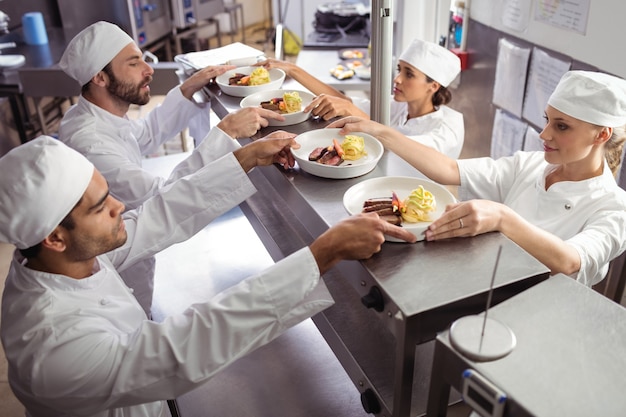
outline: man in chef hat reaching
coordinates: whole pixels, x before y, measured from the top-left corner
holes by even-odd
[[[217,76],[234,67],[228,66],[208,67],[196,73],[168,93],[162,104],[141,119],[129,120],[127,113],[131,104],[145,105],[150,99],[150,84],[154,70],[143,60],[141,51],[130,36],[116,25],[101,21],[89,26],[70,41],[60,61],[60,67],[83,87],[77,104],[71,107],[62,120],[59,133],[60,140],[84,155],[95,165],[109,183],[111,194],[125,204],[128,209],[135,209],[165,185],[200,168],[213,158],[222,155],[209,155],[206,147],[199,145],[190,157],[180,163],[168,179],[156,176],[141,168],[142,157],[152,152],[186,128],[193,119],[209,118],[209,109],[200,107],[192,101],[192,96]],[[208,133],[207,141],[221,136],[233,138],[249,137],[268,124],[267,118],[285,120],[278,113],[260,108],[247,108],[226,117]],[[123,278],[135,290],[135,294],[149,316],[152,300],[154,268],[154,259],[148,259],[123,273]]]
[[[105,178],[86,158],[59,141],[43,136],[16,148],[0,159],[0,240],[17,246],[3,292],[0,335],[8,363],[8,377],[12,389],[31,417],[59,415],[151,417],[168,415],[164,399],[174,398],[201,385],[228,364],[277,337],[288,328],[333,304],[320,276],[340,260],[367,258],[380,250],[385,234],[409,241],[416,240],[410,232],[380,220],[376,214],[348,217],[317,238],[314,242],[257,275],[242,281],[214,298],[191,306],[188,310],[161,323],[150,322],[118,273],[134,262],[194,235],[213,219],[245,200],[256,191],[246,173],[257,165],[268,165],[274,162],[289,164],[285,151],[296,144],[292,135],[278,132],[227,153],[209,165],[161,190],[138,210],[123,213],[124,205],[112,196]],[[218,137],[211,145],[216,152],[233,140]]]

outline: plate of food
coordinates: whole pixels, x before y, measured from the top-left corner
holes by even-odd
[[[240,107],[260,107],[275,111],[284,116],[285,120],[283,121],[268,119],[269,126],[283,126],[292,125],[306,121],[310,117],[310,112],[301,111],[313,100],[315,96],[309,92],[298,90],[268,90],[258,92],[245,97],[240,103]]]
[[[298,149],[291,149],[300,169],[319,177],[335,179],[345,179],[352,178],[367,174],[375,168],[383,153],[384,149],[381,143],[374,137],[365,133],[355,132],[344,136],[339,134],[339,129],[332,129],[326,128],[306,132],[297,136],[296,141],[302,146]]]
[[[415,235],[418,241],[425,239],[424,234],[430,223],[442,215],[447,205],[456,202],[454,195],[445,187],[430,180],[411,177],[378,177],[361,182],[349,188],[344,194],[343,203],[347,211],[352,215],[364,212],[377,212],[382,219],[405,228]],[[387,235],[386,240],[394,242],[405,242]]]
[[[345,48],[338,51],[339,57],[342,59],[367,59],[368,55],[368,50],[365,48]]]
[[[245,97],[251,94],[261,91],[279,89],[283,84],[285,77],[285,73],[282,69],[273,68],[269,70],[259,66],[248,66],[246,67],[240,67],[226,72],[216,78],[216,82],[222,91],[226,94],[238,97]]]

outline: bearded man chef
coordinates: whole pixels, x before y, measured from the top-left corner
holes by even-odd
[[[149,320],[116,271],[193,235],[215,218],[256,192],[246,173],[255,166],[287,161],[282,156],[290,146],[296,146],[292,135],[277,132],[226,154],[206,167],[162,189],[139,209],[123,213],[124,205],[113,197],[103,176],[85,157],[59,141],[43,136],[16,148],[0,159],[0,240],[17,246],[3,292],[0,334],[7,359],[10,386],[31,417],[71,415],[107,417],[154,417],[168,415],[165,401],[196,388],[234,360],[277,337],[288,328],[333,304],[320,276],[340,260],[367,258],[380,250],[386,234],[412,242],[415,236],[378,218],[377,214],[348,217],[321,235],[312,244],[206,302],[195,304],[183,313],[156,323]],[[233,141],[215,139],[212,146],[218,148]]]
[[[129,120],[127,113],[131,104],[145,105],[150,99],[150,83],[154,70],[142,59],[142,53],[131,37],[116,25],[101,21],[87,27],[70,41],[60,61],[60,67],[83,87],[77,104],[70,108],[63,118],[59,130],[59,139],[84,155],[95,165],[108,182],[111,194],[125,204],[128,209],[135,209],[164,186],[204,166],[208,159],[206,149],[200,145],[191,156],[179,164],[168,179],[153,175],[141,168],[141,159],[187,127],[192,120],[208,119],[209,110],[201,107],[192,101],[192,96],[217,76],[234,67],[230,66],[208,67],[196,73],[168,93],[161,105],[139,120]],[[267,118],[285,120],[274,111],[249,108],[229,115],[207,134],[207,141],[219,136],[235,138],[249,137],[268,124]],[[134,293],[149,317],[152,300],[154,269],[154,259],[147,259],[122,274],[126,282],[134,289]],[[207,123],[200,140],[210,128]]]

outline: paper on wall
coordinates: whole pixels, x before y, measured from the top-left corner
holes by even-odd
[[[521,118],[524,96],[524,90],[530,52],[530,48],[524,48],[516,45],[504,38],[500,38],[498,45],[498,53],[492,103],[504,109]]]
[[[491,157],[495,159],[505,156],[509,156],[522,149],[523,144],[528,124],[516,117],[507,113],[501,109],[497,109],[495,115],[492,133],[491,144]]]
[[[527,83],[522,115],[529,122],[537,127],[541,127],[545,124],[544,119],[545,108],[548,100],[561,78],[571,68],[571,62],[552,57],[547,52],[535,47],[532,52],[532,55]]]

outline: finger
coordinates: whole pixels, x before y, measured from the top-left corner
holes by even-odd
[[[283,121],[285,120],[284,116],[272,110],[265,109],[261,108],[257,108],[258,114],[264,118],[269,119],[277,120],[279,121]]]
[[[417,241],[417,237],[406,229],[398,226],[393,225],[383,220],[380,220],[385,223],[385,227],[384,234],[395,238],[403,240],[410,243],[413,243]]]

